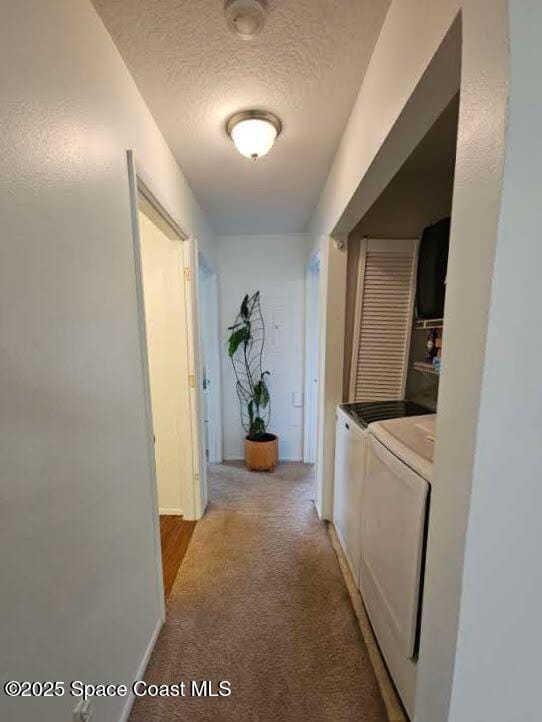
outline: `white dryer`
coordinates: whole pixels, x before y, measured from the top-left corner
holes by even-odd
[[[416,666],[424,560],[430,489],[432,478],[436,414],[373,423],[369,428],[369,445],[361,499],[361,536],[360,587],[367,611],[384,658],[409,716],[413,717],[416,686]]]

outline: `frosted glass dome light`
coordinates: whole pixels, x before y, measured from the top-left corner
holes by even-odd
[[[231,131],[231,137],[236,147],[241,154],[247,157],[255,159],[266,155],[271,149],[277,137],[277,132],[274,126],[269,121],[254,118],[240,121]]]
[[[244,111],[231,117],[228,121],[226,129],[237,149],[244,156],[255,160],[265,155],[270,151],[282,129],[280,120],[272,114],[262,111]]]

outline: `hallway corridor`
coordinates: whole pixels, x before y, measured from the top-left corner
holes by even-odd
[[[142,698],[135,703],[130,722],[162,722],[167,719],[185,722],[252,721],[273,722],[384,722],[387,716],[341,573],[324,524],[318,520],[312,501],[312,466],[284,462],[273,475],[248,473],[239,463],[209,467],[210,504],[207,513],[197,526],[168,601],[167,619],[147,669],[146,681],[157,684],[207,680],[231,682],[231,696],[211,698]]]

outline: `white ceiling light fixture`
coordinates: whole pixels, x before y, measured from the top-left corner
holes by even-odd
[[[265,4],[263,0],[227,0],[225,7],[225,13],[228,27],[231,32],[246,40],[252,39],[262,31],[265,24],[267,12]]]
[[[254,110],[247,110],[235,114],[227,121],[226,130],[238,150],[242,155],[255,160],[265,155],[270,151],[282,129],[282,124],[279,118],[270,112]]]

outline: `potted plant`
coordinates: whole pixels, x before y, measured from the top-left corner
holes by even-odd
[[[240,403],[242,425],[246,433],[245,442],[245,459],[248,469],[256,471],[273,471],[278,463],[278,436],[267,431],[271,416],[270,394],[264,378],[270,373],[262,370],[262,360],[265,337],[265,329],[260,304],[260,291],[251,296],[245,295],[241,304],[239,313],[233,325],[227,329],[231,332],[228,342],[228,353],[231,358],[236,379],[236,389]]]

